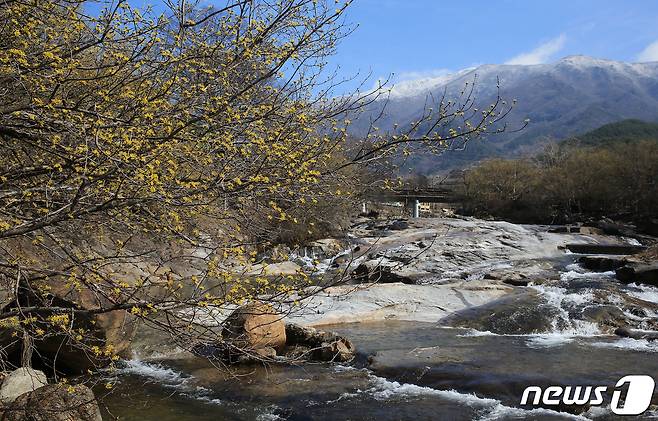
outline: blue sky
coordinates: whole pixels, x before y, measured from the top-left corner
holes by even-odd
[[[394,82],[432,77],[483,64],[499,64],[503,63],[528,64],[551,62],[568,55],[581,54],[602,58],[633,62],[642,61],[658,61],[658,0],[354,0],[344,16],[349,24],[358,25],[354,32],[339,45],[337,53],[330,61],[331,69],[339,68],[339,76],[346,78],[359,75],[355,80],[339,88],[349,92],[368,74],[372,75],[365,87],[370,88],[379,79],[387,79],[391,74]],[[157,8],[164,0],[130,0],[135,5],[153,4]],[[226,0],[200,0],[200,4],[226,5]]]
[[[578,54],[624,61],[658,61],[658,1],[654,0],[461,0],[355,0],[346,13],[347,21],[359,26],[350,37],[342,42],[331,64],[340,67],[340,74],[344,76],[372,73],[373,79],[384,78],[393,72],[397,81],[432,76],[486,63],[514,63],[527,64],[551,62],[567,55]]]

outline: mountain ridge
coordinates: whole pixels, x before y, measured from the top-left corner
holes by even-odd
[[[514,157],[534,154],[546,145],[621,120],[634,118],[650,122],[658,122],[658,62],[629,63],[580,55],[571,55],[549,64],[524,65],[486,64],[473,69],[435,78],[434,85],[429,77],[426,86],[418,86],[408,95],[393,94],[388,99],[378,126],[384,132],[398,124],[402,126],[418,118],[423,111],[428,95],[441,95],[446,91],[448,99],[456,97],[466,84],[476,81],[475,93],[476,103],[486,105],[494,101],[498,92],[496,84],[500,83],[500,94],[504,99],[517,101],[515,108],[507,120],[511,127],[521,126],[526,118],[531,122],[522,132],[498,135],[470,142],[464,151],[450,152],[440,156],[426,154],[417,155],[401,164],[401,173],[433,174],[464,166],[488,157]],[[384,102],[380,101],[370,105],[352,127],[352,132],[357,136],[364,133],[372,116],[380,115]]]

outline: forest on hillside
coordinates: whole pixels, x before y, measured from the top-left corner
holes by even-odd
[[[572,139],[568,139],[545,149],[541,154],[529,159],[494,159],[483,162],[466,173],[463,193],[466,210],[477,215],[487,215],[525,222],[554,223],[575,221],[593,217],[608,217],[630,220],[639,220],[658,215],[658,125],[634,120],[627,120],[610,124]]]

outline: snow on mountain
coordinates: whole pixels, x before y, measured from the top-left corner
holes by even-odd
[[[453,73],[447,73],[442,75],[430,77],[425,77],[414,79],[403,80],[394,84],[389,91],[390,98],[401,98],[423,96],[430,92],[443,86],[471,72],[477,68],[472,67]]]
[[[566,57],[554,63],[531,65],[484,65],[450,74],[405,81],[391,88],[384,114],[377,125],[385,131],[397,124],[402,126],[417,118],[422,112],[429,94],[435,98],[446,92],[449,99],[456,97],[466,84],[476,81],[475,95],[477,104],[488,105],[496,98],[498,81],[502,97],[509,100],[516,99],[518,104],[508,120],[512,126],[530,118],[530,124],[524,131],[491,137],[484,142],[472,142],[464,152],[447,154],[441,158],[432,155],[411,159],[412,171],[431,173],[458,166],[491,156],[514,156],[534,153],[548,143],[591,130],[605,124],[624,119],[633,118],[658,122],[658,62],[644,63],[628,63],[579,55]],[[363,132],[372,116],[379,115],[383,101],[372,105],[353,126],[353,132],[358,135]]]

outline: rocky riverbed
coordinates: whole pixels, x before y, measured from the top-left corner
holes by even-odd
[[[444,218],[389,222],[364,219],[357,221],[346,239],[323,241],[304,250],[292,251],[290,261],[281,267],[288,270],[310,270],[320,283],[339,277],[343,284],[324,289],[287,318],[288,322],[330,330],[351,340],[358,352],[352,362],[307,364],[292,366],[273,363],[236,367],[229,371],[217,370],[210,362],[197,358],[170,359],[177,352],[144,336],[137,338],[139,360],[128,361],[117,377],[116,391],[104,398],[111,412],[128,420],[277,419],[304,420],[343,419],[391,420],[408,419],[481,419],[615,419],[609,409],[603,407],[520,407],[518,400],[527,385],[611,385],[625,374],[658,374],[657,345],[650,333],[658,330],[658,289],[646,278],[628,278],[622,269],[651,267],[651,256],[597,254],[601,252],[638,253],[644,249],[637,239],[607,234],[595,229],[562,230],[546,226],[528,226],[466,218]],[[657,417],[658,395],[654,394],[653,407],[643,417]],[[586,257],[600,262],[595,268],[581,258]]]
[[[516,308],[520,313],[508,315],[513,318],[512,325],[522,323],[522,311],[533,309],[545,319],[539,326],[517,327],[523,333],[546,330],[557,315],[545,310],[567,290],[585,291],[588,305],[610,306],[609,311],[588,309],[586,316],[592,319],[617,316],[619,320],[597,320],[608,325],[603,329],[622,326],[645,327],[637,317],[625,317],[611,309],[619,306],[631,313],[641,315],[643,306],[652,311],[654,307],[651,303],[640,303],[635,298],[643,291],[616,282],[613,271],[592,272],[577,263],[582,255],[568,251],[568,247],[586,246],[595,251],[613,246],[633,250],[639,246],[636,239],[595,233],[587,228],[581,232],[557,233],[553,226],[525,226],[502,222],[452,218],[436,219],[427,218],[405,222],[405,229],[390,230],[386,227],[394,226],[365,221],[356,224],[353,230],[356,244],[340,255],[339,264],[330,269],[330,273],[352,272],[349,284],[330,288],[312,298],[303,310],[292,315],[290,319],[300,324],[316,325],[383,320],[397,320],[434,322],[473,318],[492,309]]]

